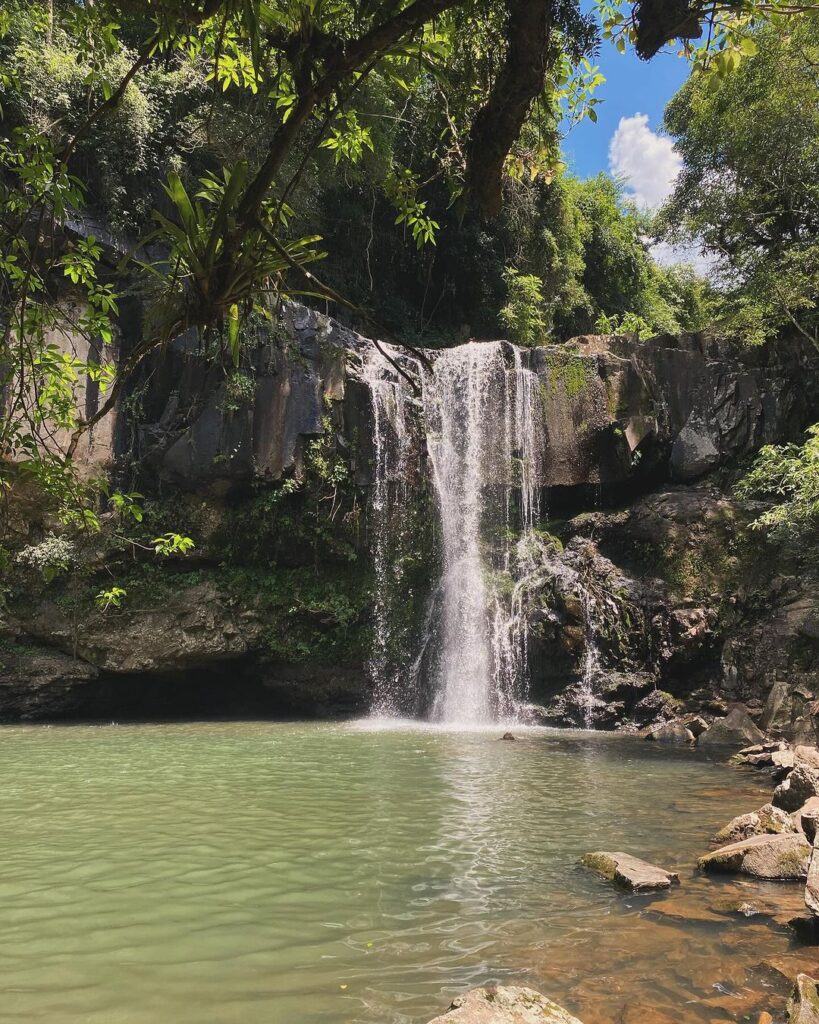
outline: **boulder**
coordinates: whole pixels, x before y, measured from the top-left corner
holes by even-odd
[[[819,751],[815,746],[798,745],[794,748],[793,755],[796,762],[800,762],[807,765],[812,768],[819,769]]]
[[[651,741],[666,743],[692,743],[696,740],[693,733],[682,721],[673,721],[662,723],[649,729],[644,738]]]
[[[797,830],[804,832],[809,842],[816,843],[817,832],[819,832],[819,797],[815,796],[807,800],[805,804],[798,810],[791,815]]]
[[[785,749],[781,750],[773,751],[770,756],[772,765],[777,768],[788,769],[795,767],[796,761],[796,756],[794,752],[790,750]]]
[[[750,744],[764,742],[765,736],[752,720],[746,708],[741,705],[735,705],[728,713],[726,717],[715,721],[707,731],[700,736],[698,742],[700,746],[746,746]]]
[[[695,737],[697,738],[708,730],[709,724],[704,718],[698,715],[692,715],[682,720],[683,722]]]
[[[819,988],[816,980],[805,974],[798,974],[794,989],[787,1006],[789,1017],[789,1024],[819,1024]]]
[[[813,690],[798,683],[789,682],[779,679],[771,685],[759,725],[766,731],[776,735],[781,735],[793,740],[809,743],[813,743],[817,741],[815,717],[812,706],[815,699]],[[797,602],[795,607],[790,607],[782,612],[783,621],[779,626],[777,632],[786,637],[799,630],[800,615],[804,614],[803,602]]]
[[[776,835],[756,835],[744,840],[724,846],[700,858],[697,864],[701,870],[709,872],[746,874],[759,879],[776,880],[806,880],[812,848],[802,833],[787,833]]]
[[[690,481],[701,476],[720,463],[720,453],[714,442],[711,429],[702,417],[692,413],[672,445],[670,463],[672,475],[675,480]]]
[[[721,845],[738,842],[756,835],[770,834],[793,833],[798,831],[797,825],[789,814],[769,803],[758,810],[735,817],[713,837],[712,842]]]
[[[609,880],[632,892],[643,892],[668,889],[673,884],[679,884],[679,876],[626,853],[620,852],[594,852],[585,855],[581,860],[582,864]]]
[[[819,770],[803,764],[799,763],[785,780],[776,787],[772,801],[774,805],[791,812],[798,810],[812,797],[819,796]]]
[[[736,755],[737,758],[748,757],[765,753],[770,754],[775,751],[786,749],[786,744],[780,740],[775,741],[768,741],[752,745],[742,749]]]
[[[817,853],[817,848],[814,848],[808,870],[805,894],[805,905],[814,917],[819,917],[819,853]]]
[[[522,987],[502,987],[489,985],[465,993],[455,998],[446,1012],[432,1020],[428,1024],[582,1024],[579,1020],[564,1009],[533,989]]]

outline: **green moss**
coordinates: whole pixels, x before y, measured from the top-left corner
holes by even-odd
[[[782,876],[789,877],[804,877],[807,869],[807,861],[808,855],[806,850],[800,850],[794,849],[782,853],[777,859],[777,866]]]
[[[324,567],[318,572],[308,568],[255,570],[244,568],[222,569],[214,580],[244,606],[253,607],[267,623],[264,633],[265,645],[273,656],[292,663],[315,661],[325,663],[359,661],[367,656],[370,634],[369,618],[372,598],[372,577],[359,567]]]
[[[552,394],[556,393],[561,388],[572,401],[585,391],[591,381],[597,377],[595,365],[593,361],[568,351],[550,353],[546,358],[549,374],[549,381]]]
[[[581,864],[598,873],[605,878],[609,880],[614,879],[616,871],[616,862],[609,855],[602,853],[590,853],[582,857]]]

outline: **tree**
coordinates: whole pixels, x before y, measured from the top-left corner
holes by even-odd
[[[574,0],[271,0],[99,0],[93,4],[67,0],[41,5],[12,0],[0,14],[0,85],[3,107],[3,140],[0,146],[0,285],[4,318],[0,355],[6,411],[0,436],[4,478],[26,471],[62,504],[71,495],[69,514],[93,524],[93,502],[73,474],[72,457],[80,437],[114,407],[124,383],[143,358],[190,328],[198,330],[205,348],[238,360],[242,323],[252,315],[270,316],[278,298],[296,292],[345,301],[318,281],[308,267],[323,255],[314,231],[295,229],[310,221],[308,210],[294,206],[300,184],[324,155],[352,168],[370,153],[382,157],[381,191],[418,244],[432,244],[438,229],[423,189],[441,187],[460,211],[498,212],[506,169],[519,179],[555,173],[558,117],[567,105],[574,118],[594,109],[587,95],[597,77],[586,60],[596,46],[596,25]],[[108,272],[96,234],[70,232],[89,200],[127,179],[130,159],[132,189],[149,180],[134,210],[110,194],[106,200],[129,224],[152,208],[153,229],[127,262],[127,277]],[[428,151],[429,174],[423,180],[387,146],[377,155],[379,103],[386,97],[401,117],[401,102],[422,106],[435,97],[437,141]],[[145,336],[116,364],[110,354],[123,287],[137,288],[151,299]],[[678,32],[657,0],[654,7],[638,5],[630,35],[644,56]],[[199,122],[202,139],[173,127],[181,115],[195,117],[207,100],[213,113],[230,94],[232,126],[215,132],[213,115]],[[79,380],[88,379],[104,396],[96,413],[79,416],[74,399]],[[164,88],[171,79],[179,86],[180,109],[162,111]],[[105,164],[117,130],[123,130],[118,167]],[[685,4],[686,32],[703,16],[698,4]],[[150,186],[150,177],[170,164],[162,195]],[[83,338],[83,352],[73,352],[54,338]],[[65,280],[74,288],[70,302],[57,300]],[[42,85],[57,77],[64,87],[48,95]]]
[[[742,62],[735,74],[715,87],[706,79],[694,77],[669,104],[665,122],[685,163],[674,192],[661,215],[666,237],[673,239],[698,239],[715,258],[725,287],[724,325],[735,333],[760,339],[788,324],[819,346],[819,108],[819,19],[805,18],[793,22],[788,35],[767,27],[748,37],[756,52]]]

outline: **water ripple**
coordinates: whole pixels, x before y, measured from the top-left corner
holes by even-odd
[[[418,1024],[435,1015],[453,992],[491,978],[535,984],[593,1024],[615,1020],[612,1003],[635,1008],[652,1001],[676,1006],[679,1022],[715,1019],[713,999],[734,1000],[736,1011],[718,1006],[726,1020],[739,1018],[749,999],[745,963],[771,952],[771,931],[747,934],[739,954],[721,931],[683,930],[645,913],[646,901],[623,898],[575,866],[586,849],[624,847],[686,871],[711,832],[733,814],[762,802],[756,782],[684,752],[662,751],[621,738],[522,730],[516,744],[498,743],[497,732],[233,723],[126,727],[6,728],[0,749],[4,788],[0,811],[0,971],[3,1024],[262,1024]],[[717,979],[729,984],[728,995],[710,988]]]

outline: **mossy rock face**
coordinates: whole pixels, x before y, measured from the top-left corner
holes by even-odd
[[[620,852],[610,853],[597,851],[586,855],[580,860],[582,864],[623,888],[632,892],[647,892],[667,889],[679,882],[679,876],[626,853]]]
[[[616,873],[617,863],[611,854],[598,852],[584,855],[580,862],[586,867],[594,871],[609,880],[613,880]]]
[[[745,874],[756,878],[780,881],[806,879],[812,848],[802,833],[793,834],[757,835],[745,840],[725,846],[700,858],[698,865],[701,870],[708,872]]]
[[[588,357],[584,357],[569,351],[549,352],[546,358],[549,376],[549,386],[552,394],[562,389],[569,399],[575,399],[583,393],[592,381],[598,378],[596,363],[594,359]]]

